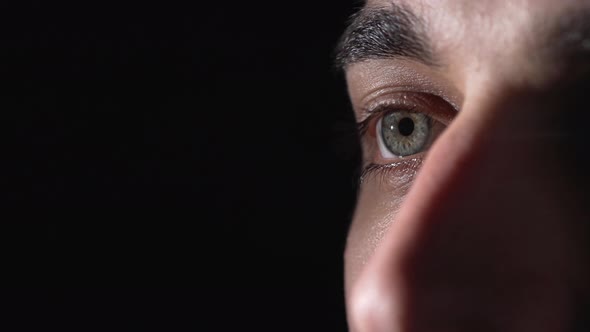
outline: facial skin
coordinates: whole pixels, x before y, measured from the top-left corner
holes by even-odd
[[[351,332],[393,331],[398,332],[526,331],[548,332],[574,331],[580,315],[580,304],[588,297],[587,244],[588,222],[586,165],[588,146],[583,127],[590,111],[586,104],[590,69],[590,23],[590,1],[562,1],[545,0],[495,1],[449,0],[400,1],[369,0],[343,39],[339,59],[345,71],[352,104],[361,129],[364,164],[357,210],[349,233],[345,255],[345,275],[347,314]],[[419,150],[399,158],[383,148],[382,121],[386,115],[398,112],[421,113],[431,118],[428,139]],[[385,24],[378,29],[363,28],[378,22]]]

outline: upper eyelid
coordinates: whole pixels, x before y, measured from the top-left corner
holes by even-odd
[[[394,110],[423,113],[438,121],[448,125],[458,112],[456,108],[441,97],[427,93],[398,92],[387,94],[381,94],[367,101],[358,109],[357,114],[358,119],[357,122],[359,133],[363,136],[369,126],[369,122],[377,116],[383,115],[387,111]]]
[[[366,116],[372,110],[384,103],[391,104],[399,104],[400,108],[406,108],[410,106],[414,106],[418,107],[423,106],[428,106],[425,104],[432,104],[435,102],[444,102],[452,108],[455,112],[459,112],[459,107],[454,103],[446,98],[442,95],[429,92],[405,90],[397,90],[392,91],[388,89],[382,89],[373,93],[372,93],[360,101],[358,109],[359,116]]]
[[[415,92],[402,90],[388,91],[388,89],[379,89],[367,95],[367,96],[360,101],[358,111],[360,118],[365,118],[370,115],[371,112],[380,106],[385,103],[390,104],[389,106],[393,106],[394,103],[398,103],[400,107],[405,106],[407,107],[408,102],[414,101],[414,105],[415,103],[416,95],[424,94],[421,92]],[[409,94],[411,98],[407,98]]]
[[[463,94],[454,81],[448,75],[448,71],[441,71],[409,59],[386,59],[381,60],[369,60],[355,64],[346,70],[346,79],[349,95],[358,120],[362,118],[361,109],[365,110],[373,101],[385,95],[404,94],[420,94],[437,96],[457,110],[461,108],[464,98]]]
[[[360,109],[360,115],[364,118],[370,117],[372,115],[377,111],[381,111],[384,108],[397,109],[402,110],[411,111],[417,108],[417,105],[413,104],[402,104],[398,102],[396,98],[388,98],[364,105]]]

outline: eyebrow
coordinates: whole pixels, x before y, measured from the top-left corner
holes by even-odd
[[[391,4],[389,8],[366,8],[361,10],[351,18],[351,22],[341,38],[336,50],[335,64],[338,69],[345,69],[352,64],[371,59],[391,58],[402,57],[411,58],[427,64],[434,64],[431,50],[423,28],[423,22],[410,11],[401,5]]]

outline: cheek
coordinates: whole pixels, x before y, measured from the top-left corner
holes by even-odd
[[[369,260],[386,232],[394,223],[396,215],[414,179],[416,172],[409,172],[405,171],[390,175],[382,175],[372,176],[364,181],[361,188],[356,210],[348,235],[345,256],[345,286],[347,290],[352,287],[366,264]]]

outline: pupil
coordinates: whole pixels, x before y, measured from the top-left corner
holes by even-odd
[[[399,121],[398,125],[398,129],[402,136],[408,136],[412,134],[414,130],[414,122],[412,119],[408,118],[404,118]]]

